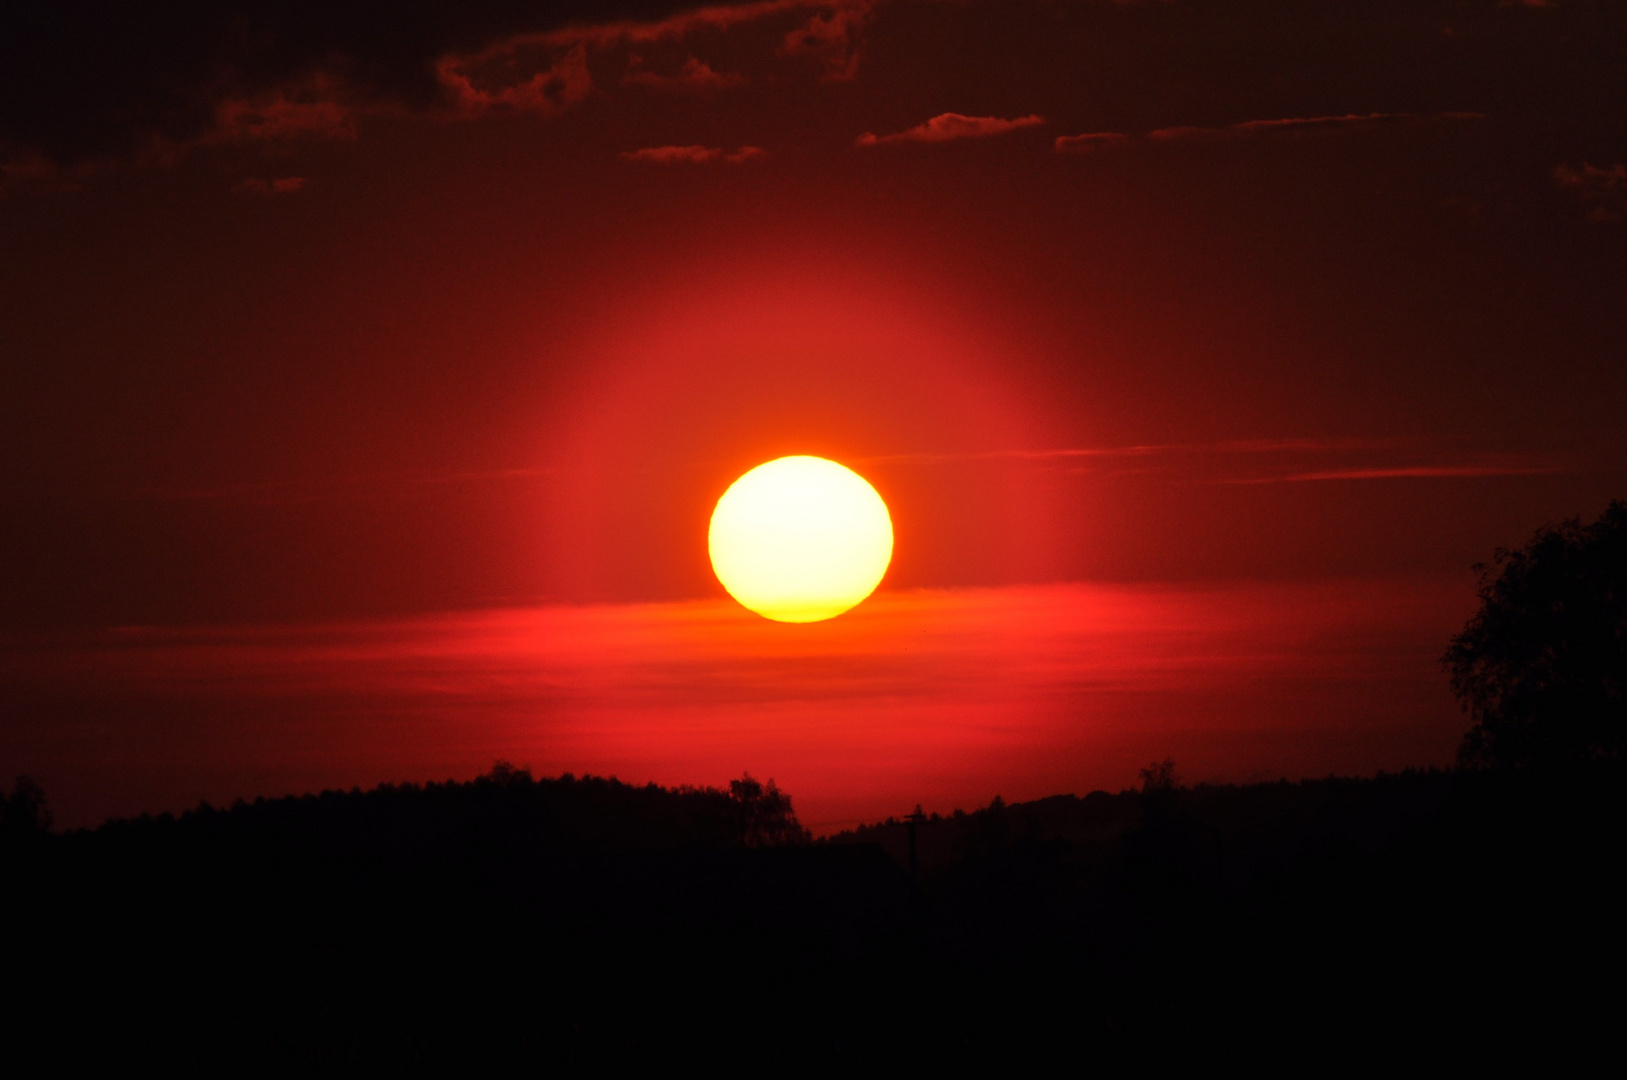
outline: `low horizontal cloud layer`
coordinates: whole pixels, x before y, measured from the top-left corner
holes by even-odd
[[[1487,464],[1427,464],[1375,467],[1358,467],[1326,469],[1233,481],[1239,483],[1305,482],[1351,480],[1433,479],[1516,477],[1552,474],[1561,471],[1561,466],[1536,463],[1504,462]]]
[[[290,194],[303,190],[307,178],[295,176],[279,178],[247,178],[236,185],[236,190],[243,193],[259,195],[273,195]]]
[[[1137,471],[1158,470],[1224,484],[1253,484],[1349,480],[1459,479],[1545,475],[1566,471],[1566,464],[1554,458],[1471,452],[1422,437],[1339,436],[1315,438],[1268,438],[1199,443],[1180,443],[990,451],[971,455],[915,454],[859,459],[860,463],[903,465],[940,465],[1006,459],[1059,466],[1071,471],[1098,471],[1132,467]]]
[[[767,155],[759,146],[742,146],[732,151],[701,145],[668,145],[623,152],[620,156],[622,160],[635,163],[662,165],[723,163],[740,164],[761,159]]]
[[[308,136],[323,138],[352,138],[357,133],[354,112],[337,100],[301,100],[283,91],[257,100],[231,99],[222,102],[216,109],[216,128],[210,137],[213,142],[260,142]]]
[[[1146,137],[1155,141],[1172,141],[1188,139],[1209,139],[1252,134],[1322,128],[1351,127],[1393,122],[1407,118],[1403,114],[1385,113],[1368,113],[1253,120],[1219,127],[1179,126],[1153,130]]]
[[[1450,440],[1418,436],[1329,436],[1321,437],[1273,437],[1202,442],[999,449],[969,453],[913,452],[846,458],[853,466],[955,466],[996,461],[1029,462],[1035,467],[1080,470],[1147,468],[1238,484],[1317,480],[1515,477],[1560,473],[1578,464],[1561,456],[1495,454],[1456,445]],[[518,466],[492,470],[327,475],[321,481],[242,483],[182,488],[108,489],[85,493],[94,497],[178,502],[208,500],[267,505],[355,499],[365,492],[403,493],[425,488],[496,483],[525,483],[562,476],[564,469]],[[732,151],[702,146],[666,146],[623,153],[623,161],[652,166],[677,166],[748,162],[768,156],[756,146]],[[253,194],[286,194],[302,189],[304,177],[244,180],[237,190]]]
[[[659,91],[681,93],[701,93],[726,89],[744,84],[745,78],[737,73],[720,73],[707,63],[694,56],[689,57],[676,72],[668,74],[646,67],[641,57],[636,55],[630,59],[629,70],[622,80],[623,85],[640,86]]]
[[[899,143],[934,143],[998,135],[1043,124],[1045,119],[1038,115],[1029,115],[1010,119],[995,117],[975,117],[952,112],[938,115],[923,123],[899,132],[881,136],[867,132],[856,139],[856,145],[863,147]]]
[[[1067,136],[1059,136],[1054,143],[1054,149],[1060,153],[1074,153],[1081,154],[1118,148],[1128,143],[1131,136],[1117,132],[1096,132]]]
[[[63,825],[91,825],[108,815],[181,808],[198,801],[478,773],[500,756],[547,774],[590,771],[636,782],[716,783],[748,769],[791,790],[804,821],[824,831],[925,803],[931,810],[1132,784],[1137,767],[1171,754],[1197,780],[1357,773],[1447,762],[1462,730],[1435,658],[1474,600],[1469,581],[1460,577],[1202,586],[1084,584],[880,593],[841,619],[797,626],[767,623],[730,601],[496,610],[398,620],[233,628],[124,629],[0,652],[0,688],[19,720],[0,729],[0,759],[41,779]]]
[[[1058,137],[1052,145],[1057,153],[1082,154],[1125,147],[1138,143],[1213,142],[1274,134],[1293,134],[1316,130],[1357,129],[1378,125],[1425,121],[1464,121],[1485,119],[1482,113],[1451,111],[1425,114],[1375,112],[1371,113],[1259,119],[1220,126],[1177,126],[1155,129],[1139,136],[1118,132],[1095,132]]]

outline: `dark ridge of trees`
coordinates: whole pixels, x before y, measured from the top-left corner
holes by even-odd
[[[1039,981],[1085,978],[1094,988],[1077,999],[1135,1046],[1169,1039],[1209,1046],[1391,1046],[1415,1038],[1467,1054],[1494,1044],[1517,1056],[1562,1031],[1605,1021],[1606,1001],[1586,987],[1627,958],[1627,929],[1619,915],[1627,891],[1627,770],[1600,763],[1560,775],[1428,770],[1355,779],[1180,787],[1169,761],[1148,767],[1139,790],[1059,797],[926,817],[915,826],[922,950],[953,966],[1011,973]],[[902,867],[908,865],[908,821],[892,820],[831,836],[826,844],[879,844]]]
[[[30,1041],[56,1064],[149,1060],[230,1074],[265,1067],[463,1068],[545,1062],[569,1068],[716,1038],[741,1026],[787,1024],[786,997],[806,981],[800,974],[846,952],[877,957],[902,946],[907,899],[901,874],[877,848],[814,848],[783,791],[745,776],[724,789],[636,786],[591,776],[543,780],[501,763],[474,782],[389,785],[110,822],[100,828],[0,844],[0,918],[7,929],[6,979],[25,993],[6,1016],[8,1058]],[[697,999],[717,1005],[718,1014],[691,1028]],[[730,1006],[716,1004],[732,982]]]
[[[1539,531],[1527,545],[1519,550],[1498,549],[1491,566],[1480,565],[1479,609],[1442,658],[1451,675],[1452,689],[1474,722],[1460,749],[1460,762],[1472,767],[1567,769],[1601,760],[1620,761],[1627,752],[1627,502],[1613,501],[1596,522],[1584,525],[1578,518]]]
[[[1183,786],[1168,759],[1145,770],[1139,788],[891,820],[809,844],[783,792],[743,777],[727,790],[640,787],[592,777],[539,780],[502,764],[474,782],[397,786],[213,808],[0,844],[0,914],[8,930],[7,981],[25,991],[7,1014],[9,1044],[44,1047],[54,1064],[160,1061],[173,1070],[505,1071],[732,1060],[761,1068],[987,1067],[1031,1072],[1053,1061],[1110,1063],[1244,1054],[1255,1060],[1411,1052],[1416,1041],[1465,1062],[1482,1050],[1509,1064],[1528,1051],[1550,1066],[1614,1022],[1615,997],[1594,991],[1627,961],[1623,919],[1627,786],[1621,766],[1602,762],[1566,772],[1432,771],[1294,783]]]
[[[230,843],[381,860],[437,858],[479,844],[497,851],[612,852],[627,851],[719,850],[807,843],[809,835],[796,819],[791,800],[771,780],[765,785],[748,775],[730,782],[728,789],[631,785],[612,778],[565,774],[557,779],[534,779],[529,771],[498,760],[489,772],[469,782],[385,784],[366,791],[358,789],[240,802],[221,809],[205,803],[176,817],[168,814],[110,821],[96,830],[72,835],[70,843],[109,846],[150,843]]]

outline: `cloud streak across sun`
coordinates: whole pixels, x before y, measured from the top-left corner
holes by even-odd
[[[1561,454],[1521,455],[1479,453],[1437,438],[1378,436],[1241,438],[1204,443],[1137,444],[942,452],[926,451],[856,456],[853,464],[898,467],[953,466],[994,462],[1027,463],[1037,468],[1115,463],[1154,463],[1171,473],[1200,463],[1208,473],[1219,467],[1242,475],[1222,475],[1220,483],[1249,484],[1338,480],[1516,478],[1561,473],[1576,467],[1577,462]],[[172,502],[219,501],[267,505],[352,499],[362,492],[399,492],[459,485],[523,484],[562,478],[572,470],[556,466],[517,466],[505,468],[357,474],[304,481],[229,482],[190,486],[99,489],[84,494],[101,498],[130,498]],[[626,160],[655,165],[684,165],[756,159],[705,147],[671,147],[622,155]],[[243,185],[240,190],[259,195],[298,192],[301,177]],[[1264,474],[1248,463],[1262,459],[1330,462],[1320,467],[1278,468]],[[668,464],[673,469],[709,469],[717,462],[694,460]],[[615,475],[614,471],[594,470],[595,474]]]

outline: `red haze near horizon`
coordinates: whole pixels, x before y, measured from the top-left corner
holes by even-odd
[[[1429,652],[1465,613],[1460,582],[1424,579],[1268,585],[1230,584],[1199,587],[1066,585],[881,592],[847,615],[818,624],[772,624],[725,600],[499,610],[388,621],[186,630],[124,629],[43,644],[1,673],[9,696],[31,719],[9,730],[0,751],[40,763],[41,778],[60,796],[65,824],[92,825],[104,817],[255,795],[475,774],[502,757],[546,774],[589,771],[637,782],[720,784],[744,771],[775,779],[794,796],[802,820],[822,832],[907,811],[917,801],[938,812],[1009,798],[1128,786],[1147,761],[1174,754],[1187,779],[1229,782],[1446,764],[1463,727]]]
[[[524,5],[350,5],[343,20],[303,6],[184,3],[159,22],[110,6],[93,26],[55,9],[0,23],[0,773],[38,772],[67,820],[317,785],[467,775],[498,757],[675,783],[773,773],[816,821],[1129,780],[1139,760],[1174,754],[1195,779],[1353,771],[1447,762],[1460,726],[1434,661],[1473,603],[1471,565],[1563,517],[1592,515],[1627,488],[1627,9],[1603,2],[1309,5],[1286,0],[1135,2],[796,0],[699,6],[670,0]],[[898,549],[882,593],[772,683],[708,570],[704,526],[716,497],[748,467],[789,452],[827,455],[865,474],[892,508]],[[1036,640],[1095,689],[1027,696],[976,620],[1002,641]],[[1238,637],[1228,671],[1184,661],[1165,671],[1152,613],[1180,622],[1185,650]],[[828,708],[828,690],[878,658],[894,665],[852,714]],[[956,697],[922,681],[932,663],[979,672],[978,692]],[[667,673],[649,695],[612,677],[622,654]],[[929,664],[908,645],[941,623],[951,642]],[[402,665],[422,654],[448,683],[422,684]],[[524,691],[487,701],[492,663]],[[1103,689],[1114,672],[1139,673],[1135,691]],[[1105,605],[1085,623],[1065,596]]]

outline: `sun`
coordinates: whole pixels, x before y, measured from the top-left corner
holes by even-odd
[[[774,621],[802,623],[829,619],[859,604],[878,586],[889,564],[893,548],[893,526],[885,503],[866,479],[837,462],[813,456],[788,456],[757,466],[736,480],[722,496],[713,512],[709,530],[709,551],[714,570],[726,590],[747,609]]]

